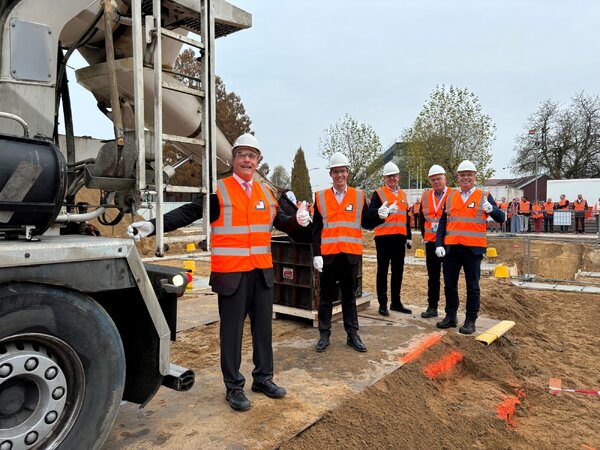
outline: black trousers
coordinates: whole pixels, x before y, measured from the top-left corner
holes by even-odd
[[[377,258],[376,288],[379,305],[386,308],[388,303],[387,290],[387,286],[388,270],[391,262],[391,305],[399,307],[401,304],[401,288],[403,275],[406,244],[407,236],[399,234],[392,235],[376,236],[375,239]]]
[[[544,232],[553,232],[553,219],[552,215],[547,215],[549,216],[544,217]]]
[[[330,336],[331,332],[331,325],[333,302],[337,299],[338,289],[338,281],[341,294],[341,299],[344,328],[347,334],[356,334],[359,329],[355,294],[358,271],[358,263],[352,264],[349,262],[345,254],[338,254],[331,263],[324,264],[323,270],[320,275],[320,300],[318,309],[319,329],[320,336]]]
[[[583,233],[584,233],[585,227],[585,218],[584,213],[577,213],[576,211],[575,216],[575,224],[576,232]]]
[[[254,380],[261,383],[273,377],[272,323],[273,297],[273,287],[267,287],[260,269],[257,269],[243,273],[237,290],[230,296],[218,295],[220,323],[221,368],[225,385],[230,389],[240,389],[244,387],[245,379],[240,371],[242,352],[242,341],[245,316],[250,315],[250,321],[252,337],[254,369],[252,375]]]
[[[426,264],[428,276],[428,307],[436,310],[438,307],[440,292],[440,278],[443,258],[437,257],[435,253],[436,243],[434,242],[426,242],[425,246],[426,256]]]
[[[480,288],[479,284],[480,276],[480,267],[482,259],[482,255],[474,255],[469,247],[461,245],[451,245],[443,262],[444,287],[446,302],[445,311],[447,315],[456,317],[459,305],[458,286],[459,275],[462,267],[464,270],[467,290],[466,313],[466,317],[472,319],[476,319],[480,306]]]

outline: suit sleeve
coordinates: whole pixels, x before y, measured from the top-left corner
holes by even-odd
[[[199,196],[191,202],[183,205],[163,215],[164,232],[168,232],[173,231],[181,227],[189,225],[203,217],[203,201],[202,196]],[[220,215],[220,207],[218,197],[216,193],[214,193],[209,195],[210,207],[210,221],[211,223],[217,220]],[[156,220],[151,218],[150,222],[156,227]]]
[[[421,202],[421,207],[419,213],[419,226],[422,238],[424,238],[425,230],[425,217],[423,211],[423,202]]]
[[[372,195],[368,207],[370,216],[367,220],[369,226],[363,225],[364,219],[364,213],[361,219],[361,225],[362,227],[370,230],[385,222],[385,220],[380,218],[378,214],[378,209],[382,206],[382,202],[376,190]]]
[[[493,209],[491,213],[489,214],[495,222],[499,223],[503,223],[505,219],[504,214],[500,208],[499,209],[497,205],[491,194],[488,194],[487,199],[488,202],[492,205]]]
[[[284,212],[282,208],[278,206],[276,209],[276,215],[273,222],[273,226],[277,229],[287,234],[294,233],[302,228],[298,223],[295,215],[289,216]]]
[[[444,247],[444,241],[446,233],[447,215],[446,216],[445,206],[438,224],[438,227],[436,235],[436,247]]]
[[[313,223],[312,244],[313,256],[321,256],[321,235],[323,228],[323,221],[322,216],[317,205],[316,198],[315,194],[314,208]]]

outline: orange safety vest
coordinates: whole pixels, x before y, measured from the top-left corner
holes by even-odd
[[[569,209],[568,202],[567,204],[568,200],[566,199],[559,201],[559,209],[564,210],[565,210]]]
[[[582,211],[585,210],[586,201],[583,198],[581,202],[578,202],[578,200],[576,200],[573,202],[574,206],[574,210],[578,211]]]
[[[444,245],[454,245],[461,244],[466,246],[481,247],[487,247],[486,234],[486,223],[487,215],[483,210],[483,204],[488,195],[477,189],[470,196],[465,203],[462,199],[460,191],[454,190],[447,196],[445,209],[447,217],[446,234],[444,241]]]
[[[344,253],[362,255],[362,238],[361,219],[364,201],[364,194],[362,190],[358,190],[347,186],[347,191],[339,205],[332,189],[329,189],[317,192],[316,197],[316,205],[323,219],[323,229],[321,235],[321,254],[326,255]]]
[[[407,225],[409,221],[408,210],[408,206],[405,194],[403,190],[399,189],[397,196],[386,186],[383,187],[375,190],[382,202],[388,201],[388,205],[390,205],[397,201],[398,211],[394,214],[389,214],[384,223],[377,226],[374,230],[375,236],[391,235],[398,234],[407,235]]]
[[[419,213],[421,209],[421,203],[417,201],[413,204],[413,210],[415,217],[418,216]]]
[[[531,203],[529,201],[525,201],[525,202],[522,201],[518,204],[520,205],[519,210],[519,214],[524,215],[528,215],[530,212],[531,207]]]
[[[532,219],[539,219],[543,218],[542,208],[541,205],[537,204],[534,204],[532,209],[533,209]]]
[[[421,199],[421,203],[423,207],[423,214],[425,218],[425,222],[424,229],[425,227],[424,240],[428,242],[435,242],[436,238],[437,225],[442,214],[443,210],[442,206],[444,205],[449,193],[452,189],[448,187],[440,201],[437,210],[435,208],[435,204],[434,197],[435,193],[434,189],[426,189],[422,194]]]
[[[250,271],[256,268],[273,268],[271,252],[271,236],[272,224],[276,214],[277,202],[269,190],[265,188],[258,182],[253,182],[250,199],[234,177],[228,177],[217,181],[217,192],[220,208],[220,217],[212,224],[211,259],[211,272],[243,272]]]
[[[545,202],[544,205],[544,209],[547,215],[553,215],[554,211],[554,203],[552,202]]]

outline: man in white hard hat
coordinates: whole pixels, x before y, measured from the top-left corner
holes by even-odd
[[[436,236],[445,201],[451,189],[446,186],[446,172],[444,168],[439,165],[432,165],[428,173],[429,181],[431,185],[431,189],[426,189],[422,194],[421,199],[420,228],[422,237],[425,244],[426,262],[428,277],[428,291],[427,295],[428,303],[427,311],[421,313],[421,317],[426,318],[438,317],[438,307],[440,292],[440,279],[442,263],[442,259],[437,257],[435,252],[436,248]]]
[[[374,230],[374,237],[377,255],[377,265],[376,288],[379,305],[379,315],[389,316],[388,305],[387,286],[388,270],[391,262],[390,303],[390,310],[410,315],[412,311],[404,306],[401,301],[401,290],[404,266],[405,249],[412,246],[412,237],[409,216],[409,208],[407,199],[403,190],[399,188],[399,168],[395,163],[389,162],[384,165],[383,173],[384,185],[376,190],[372,195],[369,205],[370,210],[378,212],[379,220]]]
[[[362,228],[372,228],[372,215],[368,209],[363,191],[346,185],[350,173],[348,159],[344,154],[337,152],[330,156],[328,168],[333,183],[332,187],[315,194],[312,243],[314,268],[320,273],[320,300],[318,309],[319,331],[319,339],[315,347],[316,352],[324,352],[330,343],[332,310],[334,301],[338,298],[338,281],[341,294],[341,300],[344,328],[347,334],[347,344],[359,352],[366,352],[367,348],[358,335],[359,328],[356,304],[356,292],[359,264],[362,258]]]
[[[254,364],[252,390],[274,398],[282,398],[287,391],[273,382],[272,307],[274,275],[271,253],[271,226],[289,233],[308,225],[310,219],[305,207],[300,208],[295,217],[287,216],[281,209],[270,191],[259,182],[252,180],[262,155],[259,144],[252,134],[243,134],[235,141],[232,151],[233,175],[218,181],[216,193],[210,195],[210,220],[212,227],[211,267],[210,284],[218,296],[220,326],[221,368],[226,389],[226,399],[233,410],[246,411],[251,405],[243,390],[246,378],[240,373],[243,327],[246,316],[250,315],[253,346],[253,360]],[[188,225],[203,217],[202,196],[164,215],[164,230],[169,231]],[[154,233],[154,221],[134,222],[128,229],[128,234],[136,240]]]
[[[463,334],[473,334],[476,330],[475,324],[480,306],[480,264],[487,247],[486,236],[486,222],[488,215],[501,224],[504,220],[504,214],[496,205],[492,195],[474,187],[477,170],[472,161],[466,160],[461,162],[457,169],[459,189],[451,191],[446,198],[436,235],[436,256],[444,258],[443,269],[446,303],[446,317],[435,325],[439,328],[457,327],[457,313],[459,304],[458,289],[458,281],[461,268],[464,269],[467,290],[466,317],[464,324],[458,331]]]

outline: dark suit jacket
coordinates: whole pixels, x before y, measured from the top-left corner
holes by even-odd
[[[436,236],[436,247],[442,246],[446,248],[446,253],[449,254],[452,250],[453,245],[444,245],[444,240],[446,233],[447,216],[446,213],[446,205],[444,205],[442,215],[440,219]],[[493,211],[489,214],[495,222],[500,223],[504,222],[505,218],[504,214],[500,208],[498,208],[491,194],[488,194],[487,200],[493,206]],[[486,251],[486,247],[481,247],[471,246],[470,248],[473,254],[478,255],[483,255]],[[456,195],[460,195],[460,191]]]
[[[195,200],[176,209],[168,213],[163,216],[164,226],[165,232],[172,231],[181,227],[186,226],[201,218],[203,213],[203,204],[202,197],[197,197]],[[216,294],[228,296],[233,294],[239,285],[242,276],[242,272],[211,272],[209,283]],[[289,216],[278,206],[274,220],[273,226],[281,231],[288,233],[298,231],[301,227],[294,216]],[[220,217],[220,207],[217,194],[215,193],[210,195],[210,222],[213,223]],[[274,273],[273,268],[262,269],[264,283],[268,288],[273,287],[274,279]],[[155,220],[150,221],[155,225]]]
[[[312,244],[313,256],[321,256],[321,235],[323,228],[323,219],[316,202],[316,193],[315,195],[313,225],[313,233]],[[377,214],[377,209],[375,212],[375,218],[366,201],[366,195],[365,197],[361,217],[361,227],[367,229],[373,229],[376,223],[375,219],[380,220]],[[358,264],[362,258],[363,255],[345,254],[350,264]],[[336,255],[324,255],[323,260],[324,264],[328,264],[332,263]]]

